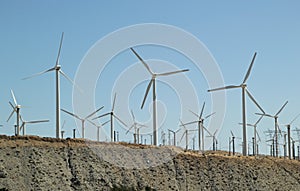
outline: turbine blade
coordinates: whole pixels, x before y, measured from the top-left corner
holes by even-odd
[[[135,121],[135,117],[133,111],[134,110],[131,110],[131,114],[133,119],[133,121]]]
[[[146,99],[152,84],[153,84],[153,80],[155,79],[151,79],[151,80],[148,85],[146,90],[145,95],[143,99],[142,106],[141,104],[141,109],[143,109]]]
[[[229,86],[222,87],[208,90],[208,92],[210,92],[222,90],[229,89],[239,88],[242,86],[238,85],[240,86],[233,85],[229,85]]]
[[[101,124],[101,126],[103,126],[110,122],[110,120],[107,121]]]
[[[180,126],[184,128],[186,130],[187,129],[184,123],[180,120],[181,125]]]
[[[179,126],[186,126],[192,124],[198,123],[200,121],[192,121],[194,122],[184,123],[186,124],[182,124]]]
[[[105,107],[103,106],[99,108],[95,111],[90,114],[86,117],[84,118],[87,119],[89,118],[98,112]]]
[[[20,131],[23,129],[26,123],[27,122],[22,122],[22,125],[20,127]]]
[[[93,125],[93,126],[98,127],[98,125],[91,121],[92,120],[86,119],[87,121]]]
[[[258,131],[256,131],[256,133],[258,137],[258,141],[256,142],[260,142],[261,140],[260,136],[259,135]]]
[[[62,111],[80,120],[82,120],[80,117],[70,112],[63,109],[60,110]]]
[[[146,63],[138,54],[133,48],[130,48],[131,50],[142,63],[146,68],[151,75],[153,75],[153,73],[150,68]]]
[[[66,121],[65,119],[62,126],[62,130],[64,128]]]
[[[290,123],[289,125],[291,125],[300,115],[299,113]]]
[[[265,116],[268,117],[273,118],[275,117],[269,114],[268,114],[254,113],[257,115]]]
[[[7,120],[7,123],[9,121],[15,111],[14,109],[9,116]]]
[[[47,73],[51,71],[54,71],[56,68],[55,67],[38,73],[32,75],[24,78],[22,80],[30,79],[31,78],[41,75],[45,73]]]
[[[263,116],[261,116],[255,124],[254,126],[258,126],[256,125],[262,120]]]
[[[218,131],[218,129],[216,129],[213,135],[215,138],[215,136]]]
[[[256,57],[257,53],[255,52],[250,65],[247,72],[243,81],[243,84],[246,83],[246,82],[250,75],[252,67],[253,67],[253,64]]]
[[[134,127],[134,123],[126,132],[125,134],[127,135],[130,130]]]
[[[175,74],[189,71],[189,69],[185,69],[181,70],[170,72],[162,73],[156,75],[158,76],[166,76]]]
[[[36,123],[40,123],[49,122],[49,120],[38,120],[36,121],[29,121],[25,123],[29,123],[32,124]]]
[[[214,115],[215,114],[217,113],[215,112],[211,113],[211,114],[206,116],[205,119],[206,119]]]
[[[201,119],[204,111],[205,103],[206,102],[204,102],[202,107],[199,119]]]
[[[103,114],[92,119],[93,120],[97,119],[98,118],[102,118],[103,117],[111,114],[111,112],[110,112]]]
[[[115,104],[116,98],[116,94],[115,92],[114,97],[112,107],[112,111],[114,111]]]
[[[281,113],[284,108],[288,103],[288,101],[284,102],[286,103],[281,107],[281,109],[274,115],[277,116]]]
[[[191,110],[189,110],[190,112],[198,118],[201,119],[201,117],[197,114]]]
[[[230,131],[233,138],[234,137],[235,137],[232,131]]]
[[[15,109],[15,105],[14,107],[13,105],[9,100],[9,103],[13,110],[16,111]]]
[[[265,112],[255,99],[247,89],[245,89],[247,94],[248,94],[249,97],[254,103],[262,112],[262,113],[266,113]]]
[[[128,126],[119,118],[119,117],[114,114],[113,116],[121,123],[126,127]]]
[[[202,126],[207,133],[211,136],[212,136],[212,135],[206,127]]]
[[[13,91],[11,88],[11,94],[14,102],[16,106],[18,105]]]
[[[180,140],[180,142],[181,142],[184,136],[187,132],[188,131],[185,131],[182,136]]]
[[[62,36],[61,37],[59,49],[58,54],[56,61],[56,66],[60,65],[59,64],[59,61],[61,49],[63,40],[64,32],[62,32]]]

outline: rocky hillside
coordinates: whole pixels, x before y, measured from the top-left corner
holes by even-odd
[[[0,136],[0,190],[61,190],[65,191],[72,190],[187,190],[293,190],[300,190],[300,162],[266,157],[243,157],[239,156],[231,157],[221,152],[200,154],[191,152],[185,152],[179,148],[169,147],[156,147],[137,145],[130,145],[123,143],[98,143],[81,140],[63,140],[50,138],[28,137],[14,137]]]

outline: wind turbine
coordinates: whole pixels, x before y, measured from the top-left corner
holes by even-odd
[[[63,40],[64,33],[62,33],[58,54],[56,61],[56,63],[53,68],[51,68],[47,70],[33,75],[25,78],[23,78],[23,80],[38,76],[52,71],[55,71],[56,75],[56,138],[59,138],[60,134],[60,74],[73,84],[74,84],[72,80],[61,70],[61,66],[59,63],[60,54]]]
[[[11,90],[11,94],[15,105],[14,105],[10,102],[9,101],[10,106],[14,109],[13,110],[7,120],[7,122],[8,122],[14,113],[15,111],[17,119],[16,122],[17,136],[21,135],[20,134],[20,113],[21,105],[18,104],[14,94],[13,90]]]
[[[22,129],[23,137],[25,134],[25,128],[26,124],[33,124],[40,123],[49,122],[49,120],[41,120],[27,121],[23,120],[22,116],[20,114],[20,118],[22,122],[22,124],[20,128],[20,132]]]
[[[115,118],[122,124],[126,127],[128,126],[114,113],[115,102],[116,100],[116,94],[115,92],[114,97],[111,111],[104,114],[96,117],[94,118],[93,119],[93,120],[104,117],[105,116],[110,115],[111,131],[111,142],[114,142],[114,121],[113,119]]]
[[[233,155],[235,155],[235,138],[240,139],[242,138],[236,137],[232,131],[230,131],[232,136],[232,141],[231,139],[233,151]]]
[[[205,151],[204,150],[204,130],[209,131],[204,127],[203,123],[204,125],[204,120],[209,118],[210,117],[215,114],[215,112],[208,115],[203,118],[202,117],[205,105],[205,102],[204,102],[200,113],[199,115],[194,112],[190,110],[190,112],[194,114],[198,119],[199,120],[195,121],[189,122],[183,125],[188,125],[197,123],[198,125],[198,142],[199,150]],[[201,137],[202,134],[202,138]],[[202,143],[201,142],[202,139]]]
[[[247,141],[246,116],[246,105],[245,94],[247,93],[250,98],[263,113],[265,113],[264,112],[260,106],[257,103],[253,97],[247,89],[247,85],[246,83],[250,75],[253,64],[257,53],[255,52],[250,65],[244,78],[243,82],[239,85],[231,85],[219,88],[208,90],[208,92],[210,92],[222,90],[228,89],[241,88],[242,90],[242,113],[243,119],[242,117],[243,123],[243,155],[246,156],[247,154]]]
[[[95,124],[94,122],[90,121],[89,122],[95,126],[96,128],[97,126],[97,142],[101,141],[100,140],[100,128],[101,128],[106,125],[106,124],[110,122],[110,120],[107,121],[99,125]]]
[[[143,101],[141,107],[141,109],[143,109],[147,96],[152,85],[153,96],[152,94],[153,104],[153,144],[157,146],[157,129],[156,112],[157,114],[156,107],[156,78],[160,76],[167,76],[175,74],[190,71],[187,69],[169,72],[161,73],[154,73],[146,63],[138,54],[133,48],[130,48],[131,50],[139,60],[140,60],[147,70],[152,77],[147,87]]]
[[[275,138],[274,136],[275,140],[274,140],[275,142],[275,153],[276,155],[274,156],[278,157],[278,127],[279,129],[278,125],[279,127],[278,122],[278,117],[280,116],[278,116],[282,111],[287,104],[288,102],[287,100],[282,107],[280,109],[275,115],[265,114],[267,113],[260,114],[262,113],[255,113],[258,115],[264,116],[272,118],[274,118],[275,122]]]
[[[254,148],[252,149],[256,152],[252,154],[255,155],[256,155],[257,147],[257,137],[256,139],[257,133],[257,126],[259,122],[260,122],[263,117],[262,115],[256,122],[257,123],[252,124],[248,124],[247,122],[247,126],[255,128],[254,129],[254,141],[253,145],[254,143]],[[238,123],[241,125],[242,125],[242,123]]]
[[[169,134],[172,133],[173,133],[173,145],[176,146],[176,133],[177,133],[181,130],[179,129],[175,131],[174,131],[170,129],[168,129],[169,133]],[[169,140],[170,138],[170,137],[169,135]]]
[[[91,113],[84,118],[82,118],[77,115],[66,110],[62,109],[60,110],[80,120],[82,124],[82,136],[83,140],[85,137],[85,133],[84,135],[85,129],[85,123],[86,121],[91,122],[89,119],[91,117],[101,110],[102,109],[105,107],[103,106],[99,108],[95,111]]]
[[[217,146],[218,142],[216,136],[216,134],[218,130],[217,128],[213,134],[209,133],[210,135],[206,137],[212,137],[213,139],[213,151],[216,151],[217,150]]]
[[[182,126],[184,128],[184,132],[180,140],[180,143],[185,135],[186,144],[185,142],[186,147],[185,150],[188,150],[188,131],[189,131],[186,127],[180,119],[180,121],[181,125],[179,126]]]
[[[289,159],[291,159],[291,141],[290,143],[291,139],[291,131],[290,133],[291,129],[291,126],[294,122],[300,115],[299,113],[289,124],[285,125],[287,128],[288,143],[288,151]]]
[[[141,124],[136,121],[135,116],[132,110],[131,109],[131,114],[133,122],[133,123],[129,129],[127,130],[126,135],[127,135],[129,131],[133,128],[134,128],[134,144],[140,143],[139,142],[139,129],[142,127],[146,127],[145,125]]]

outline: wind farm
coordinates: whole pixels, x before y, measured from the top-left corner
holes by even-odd
[[[299,1],[270,3],[256,1],[240,3],[220,2],[174,2],[164,1],[158,3],[134,1],[132,2],[61,2],[33,3],[4,1],[0,3],[1,11],[0,60],[2,67],[0,90],[0,190],[183,190],[300,190],[300,131],[299,90],[300,48]]]

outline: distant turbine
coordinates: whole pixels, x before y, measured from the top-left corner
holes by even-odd
[[[180,142],[181,142],[185,134],[186,142],[186,150],[188,150],[188,133],[190,132],[197,131],[199,130],[195,129],[190,130],[186,128],[186,127],[180,119],[180,123],[181,125],[180,126],[184,128],[184,132],[180,140]]]
[[[48,72],[55,71],[56,73],[56,138],[59,138],[60,134],[60,74],[62,75],[73,84],[74,84],[72,80],[61,70],[61,65],[59,65],[59,61],[60,55],[63,39],[64,33],[62,33],[59,49],[58,54],[56,61],[56,63],[54,67],[45,71],[35,74],[29,77],[24,78],[22,79],[27,79],[41,75]]]
[[[217,150],[217,146],[218,142],[216,136],[216,134],[218,130],[217,128],[213,134],[209,133],[210,135],[206,137],[210,137],[213,138],[213,151],[216,151]]]
[[[133,48],[130,48],[131,50],[135,55],[142,63],[145,67],[152,77],[147,87],[144,98],[142,103],[141,108],[142,109],[144,105],[148,94],[151,87],[152,85],[153,95],[152,94],[153,102],[153,140],[153,144],[157,146],[157,129],[156,112],[157,114],[156,107],[156,77],[161,76],[167,76],[183,72],[185,72],[190,71],[187,69],[170,72],[162,73],[154,73],[146,63],[138,54]]]
[[[278,125],[279,127],[278,122],[278,117],[280,116],[278,116],[282,111],[288,103],[288,101],[286,101],[282,107],[280,109],[275,115],[265,114],[267,113],[260,114],[262,113],[255,113],[258,115],[264,116],[272,118],[274,118],[275,122],[275,135],[274,140],[275,138],[274,142],[275,140],[275,156],[278,157],[278,127],[279,129]]]
[[[290,140],[291,142],[291,135],[290,130],[291,132],[291,126],[294,122],[295,121],[297,120],[300,115],[299,113],[289,124],[285,125],[287,127],[288,139],[288,151],[289,159],[291,159],[291,145]]]
[[[134,115],[133,111],[131,109],[131,114],[133,122],[133,123],[129,129],[128,129],[126,133],[127,135],[129,131],[133,128],[134,128],[134,144],[140,143],[139,142],[139,132],[138,132],[141,127],[146,127],[146,126],[137,122]]]
[[[28,121],[23,120],[22,116],[20,114],[20,118],[22,122],[22,124],[20,128],[20,132],[22,130],[23,133],[22,133],[24,137],[25,133],[25,128],[26,124],[31,124],[40,123],[49,122],[49,120],[42,120]]]
[[[80,120],[82,124],[82,136],[83,140],[85,137],[85,133],[84,135],[85,129],[85,123],[86,121],[91,122],[89,119],[91,117],[101,110],[102,109],[105,107],[103,106],[101,107],[84,118],[82,118],[75,114],[70,112],[63,109],[60,110]]]
[[[258,135],[257,129],[256,129],[258,124],[261,120],[263,117],[262,115],[256,122],[255,124],[247,124],[247,126],[255,128],[254,129],[254,149],[255,153],[252,154],[254,155],[258,154],[256,153],[257,151],[257,140],[256,136]],[[244,124],[240,123],[238,124],[242,125]]]
[[[90,121],[89,122],[95,126],[96,128],[97,126],[97,142],[101,141],[100,140],[100,128],[101,128],[105,125],[111,121],[109,120],[99,125],[95,124],[94,122]]]
[[[257,53],[255,52],[250,65],[242,83],[239,85],[231,85],[219,88],[208,90],[208,92],[211,92],[221,90],[237,88],[241,88],[242,90],[242,107],[243,125],[243,155],[246,156],[247,154],[247,137],[246,132],[247,134],[246,123],[246,106],[245,93],[247,93],[250,98],[263,113],[265,113],[264,112],[260,106],[257,103],[253,97],[247,89],[247,85],[246,83],[250,75],[253,64]]]
[[[13,90],[11,90],[11,93],[15,106],[10,102],[9,101],[10,106],[14,109],[13,110],[7,120],[7,122],[9,121],[15,111],[17,119],[16,122],[17,136],[21,135],[20,134],[20,113],[21,105],[18,104],[14,94]]]
[[[179,129],[175,131],[174,131],[170,129],[168,129],[169,133],[169,134],[172,133],[173,133],[173,145],[176,146],[176,134],[182,129]],[[169,138],[170,139],[170,134],[169,137]],[[171,141],[169,140],[169,143]]]
[[[199,150],[205,151],[204,150],[204,130],[208,131],[204,126],[204,120],[209,118],[210,117],[215,114],[215,112],[208,115],[203,118],[202,117],[205,105],[205,103],[204,101],[202,108],[202,109],[199,115],[190,110],[190,112],[194,114],[198,119],[199,120],[195,121],[189,122],[183,125],[188,125],[197,123],[198,125],[198,142]],[[202,134],[202,138],[200,138],[201,136]]]
[[[116,94],[115,92],[114,97],[111,111],[109,112],[94,118],[93,119],[93,120],[104,117],[105,116],[110,115],[111,129],[111,142],[114,142],[114,121],[113,119],[115,118],[122,124],[126,127],[128,126],[114,113],[114,109],[116,100]]]

